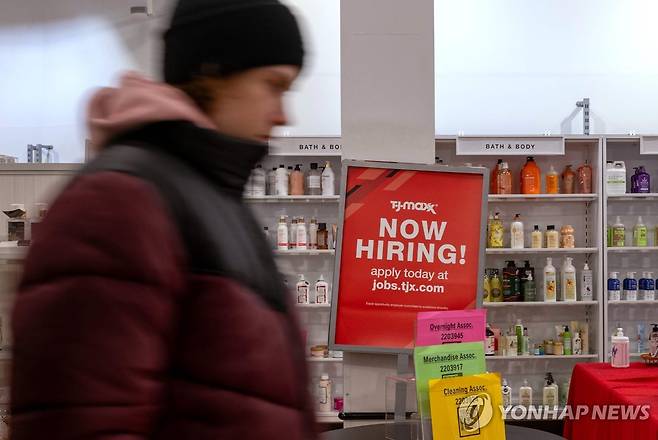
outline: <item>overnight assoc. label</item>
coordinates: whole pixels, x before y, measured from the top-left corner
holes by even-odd
[[[422,346],[437,345],[449,343],[474,342],[485,340],[486,309],[469,309],[471,310],[454,311],[420,312],[417,317],[416,346]]]

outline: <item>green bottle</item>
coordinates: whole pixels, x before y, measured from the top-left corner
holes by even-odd
[[[568,326],[565,326],[565,329],[562,336],[564,349],[564,355],[571,355],[573,354],[572,347],[572,337]]]
[[[636,224],[633,231],[633,243],[635,247],[646,247],[648,243],[647,242],[647,234],[648,234],[646,225],[643,222],[640,215]]]

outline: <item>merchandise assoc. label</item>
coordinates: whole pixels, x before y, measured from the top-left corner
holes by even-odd
[[[564,155],[565,149],[565,142],[563,137],[559,136],[541,136],[537,137],[510,138],[508,137],[458,137],[456,145],[456,154],[459,155],[532,155],[536,156],[543,155]]]

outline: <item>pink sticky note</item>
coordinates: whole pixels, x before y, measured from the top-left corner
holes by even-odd
[[[485,340],[486,315],[486,309],[470,309],[468,310],[425,312],[421,312],[417,314],[416,334],[416,346],[421,346],[438,345],[448,343],[476,342]]]

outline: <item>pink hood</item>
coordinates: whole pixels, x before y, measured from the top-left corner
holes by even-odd
[[[104,88],[95,93],[88,106],[88,128],[90,133],[92,146],[97,149],[103,148],[109,140],[118,135],[147,124],[167,120],[184,120],[189,121],[202,128],[215,129],[215,125],[195,104],[190,97],[180,90],[167,84],[152,81],[136,73],[130,72],[121,77],[119,88]]]

